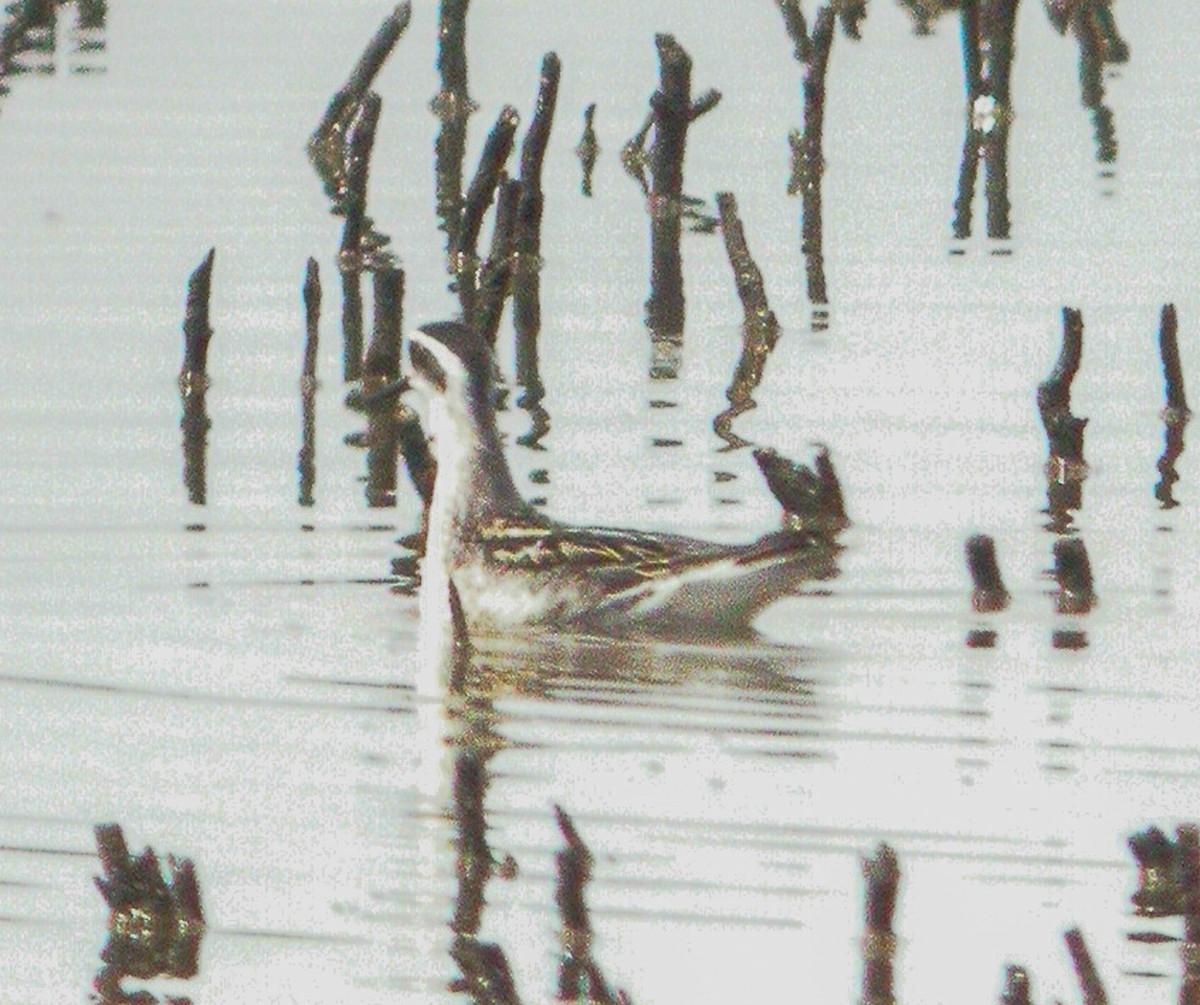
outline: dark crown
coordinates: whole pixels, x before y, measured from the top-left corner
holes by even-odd
[[[418,330],[439,342],[461,360],[469,375],[473,377],[490,377],[494,366],[492,352],[486,341],[470,327],[460,321],[445,321],[432,323],[420,326]]]

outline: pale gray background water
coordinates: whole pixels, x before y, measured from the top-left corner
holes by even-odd
[[[1175,997],[1176,950],[1127,943],[1133,871],[1123,840],[1133,829],[1196,817],[1200,784],[1194,664],[1198,602],[1192,453],[1182,455],[1174,511],[1154,499],[1163,400],[1155,340],[1160,303],[1179,304],[1184,371],[1195,384],[1198,65],[1189,52],[1200,15],[1186,0],[1114,4],[1133,61],[1106,81],[1121,148],[1114,179],[1100,177],[1076,78],[1077,48],[1028,0],[1019,15],[1011,156],[1013,256],[997,259],[983,238],[947,254],[963,112],[957,20],[918,40],[898,6],[875,0],[858,45],[836,38],[829,74],[824,205],[832,327],[812,334],[798,248],[798,202],[787,198],[787,129],[799,123],[798,70],[773,3],[475,2],[468,30],[473,97],[468,171],[501,104],[531,109],[542,51],[556,48],[565,66],[545,180],[542,370],[552,427],[541,452],[512,447],[517,470],[548,469],[547,508],[565,518],[743,540],[772,527],[776,513],[746,450],[726,454],[710,429],[738,354],[740,312],[719,237],[685,237],[688,323],[682,378],[665,390],[646,379],[647,228],[641,194],[616,161],[658,79],[652,32],[672,30],[695,59],[695,88],[720,87],[726,99],[692,130],[685,188],[698,196],[732,188],[784,333],[739,434],[799,456],[815,438],[830,444],[853,520],[838,578],[765,614],[763,632],[795,648],[765,656],[618,649],[520,661],[494,704],[501,738],[486,802],[493,846],[520,862],[519,879],[491,884],[483,935],[504,942],[525,1002],[554,994],[553,801],[569,808],[598,857],[591,895],[600,961],[640,1002],[717,1002],[775,995],[854,1001],[860,902],[857,855],[886,838],[901,855],[899,994],[906,1001],[988,1000],[1008,959],[1031,966],[1039,998],[1076,996],[1059,932],[1081,923],[1115,1000],[1150,1003]],[[131,843],[194,858],[210,925],[197,978],[174,990],[200,1003],[444,1001],[453,854],[438,781],[442,726],[435,701],[413,699],[416,601],[380,585],[419,511],[406,485],[393,512],[368,511],[362,493],[363,455],[341,443],[362,421],[343,410],[334,257],[339,231],[302,149],[326,102],[389,7],[378,2],[112,2],[99,73],[73,74],[65,9],[55,74],[16,78],[0,114],[0,1002],[57,1003],[86,997],[105,930],[91,826],[119,820]],[[435,4],[423,1],[377,85],[385,100],[371,179],[371,211],[408,269],[407,319],[452,314],[432,205]],[[1081,527],[1102,606],[1071,624],[1051,613],[1042,436],[1032,394],[1057,354],[1061,305],[1082,307],[1087,331],[1074,411],[1090,418]],[[177,385],[184,279],[215,244],[207,508],[190,507],[182,486]],[[296,506],[303,261],[314,254],[325,272],[315,509]],[[979,529],[995,534],[1014,606],[994,620],[996,649],[966,649],[972,616],[961,543]],[[594,100],[602,152],[592,201],[578,195],[579,114]],[[1086,631],[1086,650],[1054,650],[1052,631]],[[529,428],[524,411],[503,416],[514,437]],[[680,403],[673,411],[646,407],[666,392]]]

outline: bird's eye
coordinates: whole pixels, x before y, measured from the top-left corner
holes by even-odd
[[[409,356],[414,370],[439,391],[445,392],[447,385],[446,373],[430,351],[415,341],[409,341]]]

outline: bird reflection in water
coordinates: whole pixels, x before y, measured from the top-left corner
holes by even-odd
[[[139,857],[130,854],[119,824],[97,825],[95,832],[104,875],[95,881],[109,908],[108,938],[99,955],[104,965],[95,977],[92,1000],[103,1005],[157,1005],[159,999],[147,990],[128,992],[121,985],[125,978],[145,980],[161,977],[185,979],[195,976],[198,969],[198,955],[205,928],[197,879],[192,861],[168,855],[169,882],[164,878],[159,858],[148,846]],[[163,999],[164,1005],[190,1005],[189,999],[168,996]]]
[[[455,892],[450,911],[451,957],[458,972],[449,989],[466,994],[478,1005],[516,1005],[520,1000],[502,944],[483,941],[479,935],[487,902],[486,887],[493,878],[520,881],[516,860],[489,845],[487,807],[493,779],[504,776],[494,765],[508,747],[499,699],[518,693],[525,699],[554,700],[566,685],[577,702],[577,688],[604,684],[602,702],[636,701],[640,695],[714,676],[724,685],[777,694],[792,714],[816,704],[812,684],[795,670],[805,662],[804,653],[768,647],[738,655],[697,647],[673,650],[657,646],[556,638],[527,643],[519,641],[471,643],[456,592],[453,587],[442,644],[424,652],[424,678],[438,704],[441,735],[429,739],[449,750],[449,815],[453,823]],[[615,1003],[629,1000],[609,982],[593,951],[593,931],[584,893],[595,860],[567,811],[555,806],[555,816],[564,845],[555,857],[557,879],[555,897],[560,919],[557,994],[559,1000]],[[778,725],[756,727],[774,736]]]

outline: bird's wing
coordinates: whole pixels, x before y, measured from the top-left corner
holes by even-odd
[[[550,524],[535,526],[497,521],[481,530],[477,541],[491,563],[517,571],[552,573],[562,570],[586,574],[609,593],[634,589],[649,583],[722,564],[745,566],[804,550],[811,545],[807,534],[771,534],[748,545],[725,545],[671,534]]]
[[[491,563],[517,571],[551,573],[570,570],[596,577],[610,589],[619,589],[672,573],[680,567],[729,556],[731,549],[726,546],[676,535],[603,528],[578,527],[552,523],[536,526],[497,520],[481,529],[476,541]]]

